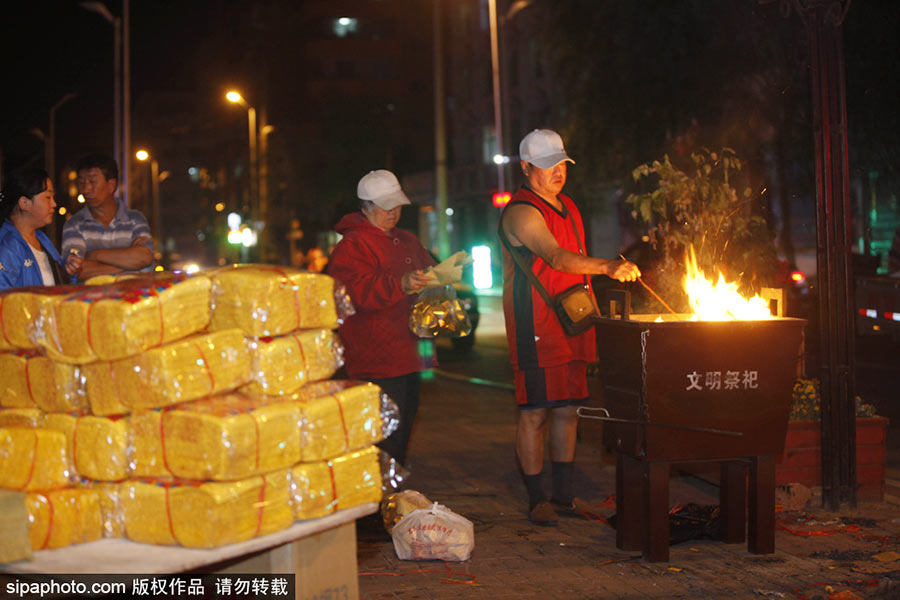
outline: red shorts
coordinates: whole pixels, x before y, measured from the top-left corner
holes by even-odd
[[[551,367],[520,370],[514,368],[514,375],[516,398],[518,406],[523,409],[552,407],[584,404],[590,400],[586,378],[587,361],[573,361],[563,365]]]

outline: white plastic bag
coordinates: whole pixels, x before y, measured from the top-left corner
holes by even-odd
[[[392,534],[395,550],[400,560],[426,560],[467,561],[474,547],[474,530],[472,522],[435,502],[430,508],[413,510],[393,527]]]

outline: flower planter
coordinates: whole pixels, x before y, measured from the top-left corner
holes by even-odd
[[[776,485],[797,483],[810,487],[822,486],[821,465],[821,426],[819,421],[789,421],[784,452],[776,461]],[[885,475],[887,417],[857,417],[856,425],[857,498],[861,500],[883,500]]]

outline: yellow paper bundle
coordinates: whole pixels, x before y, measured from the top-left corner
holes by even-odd
[[[47,315],[52,313],[52,308],[68,295],[83,288],[72,286],[34,286],[36,287],[13,288],[0,293],[0,350],[25,349],[34,349],[39,347],[38,339],[43,335],[42,325]]]
[[[238,327],[251,337],[277,336],[299,329],[325,328],[334,329],[339,325],[334,294],[334,280],[328,275],[304,272],[292,268],[261,265],[240,265],[221,269],[208,273],[212,283],[210,298],[212,306],[210,331]]]
[[[295,520],[304,520],[322,517],[337,511],[370,502],[380,502],[382,495],[382,481],[377,448],[370,447],[331,460],[299,464],[291,469],[292,491],[292,498]]]
[[[167,273],[159,276],[147,276],[99,286],[87,286],[81,291],[67,296],[53,308],[52,318],[45,320],[42,344],[50,357],[63,362],[82,364],[102,360],[114,360],[134,355],[147,349],[180,339],[204,328],[209,321],[209,279],[201,276],[193,277]]]
[[[166,483],[139,481],[131,481],[121,484],[127,538],[136,542],[163,545],[177,545],[196,548],[210,548],[243,541],[289,527],[293,521],[289,500],[289,474],[286,469],[271,473],[231,482],[190,482]]]
[[[290,394],[298,390],[304,384],[329,378],[343,365],[343,347],[334,331],[323,329],[316,330],[303,330],[282,336],[251,339],[249,345],[251,353],[253,381],[244,387],[247,392],[274,395]]]
[[[87,415],[79,416],[57,413],[47,415],[44,427],[65,434],[67,441],[67,456],[72,460],[71,465],[77,475],[99,481],[119,481],[128,477],[129,473],[128,449],[129,445],[129,433],[126,420],[121,418],[111,418]]]
[[[36,408],[9,408],[7,409],[0,409],[0,428],[10,427],[31,428],[41,427],[47,414]]]
[[[0,352],[0,405],[5,407],[28,408],[38,407],[47,412],[80,412],[88,407],[82,384],[80,369],[76,366],[56,362],[32,351]]]
[[[381,390],[377,385],[367,382],[329,380],[304,386],[291,399],[301,403],[303,426],[303,439],[302,462],[310,462],[336,457],[351,451],[363,448],[384,439],[385,421],[381,405]]]
[[[87,487],[96,492],[99,500],[102,520],[102,534],[104,538],[126,538],[125,530],[124,511],[122,501],[122,486],[125,484],[110,482],[87,482]]]
[[[55,548],[98,540],[103,536],[103,525],[99,497],[96,491],[88,488],[71,489],[26,494],[26,503],[30,523],[29,532],[32,548],[36,550]]]
[[[10,427],[0,429],[0,488],[24,491],[61,489],[67,487],[70,482],[69,460],[66,449],[67,443],[65,435],[57,431],[43,428],[26,428]]]
[[[104,275],[98,275],[90,278],[84,281],[84,285],[104,285],[137,278],[143,276],[135,273],[126,273],[124,274],[118,274],[114,275],[110,274]]]
[[[205,334],[199,334],[156,348],[145,351],[135,356],[107,363],[93,363],[83,367],[87,393],[93,413],[103,415],[118,414],[140,408],[154,408],[166,406],[232,390],[247,382],[250,375],[250,358],[243,335],[237,328]]]
[[[165,410],[157,409],[139,409],[127,416],[131,437],[130,476],[137,478],[171,478],[172,476],[166,465],[161,436],[161,418]]]
[[[239,394],[228,394],[195,401],[163,412],[161,416],[161,437],[164,456],[163,462],[175,476],[189,479],[234,480],[289,467],[301,459],[301,428],[298,404],[267,397],[251,397]]]

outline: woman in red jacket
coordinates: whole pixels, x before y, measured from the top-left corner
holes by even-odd
[[[410,203],[394,174],[386,170],[376,170],[365,175],[358,183],[357,194],[361,202],[361,210],[344,216],[334,229],[343,237],[333,250],[328,266],[328,273],[346,286],[357,312],[345,321],[338,331],[345,342],[346,369],[349,377],[374,382],[394,400],[400,411],[400,427],[380,447],[402,464],[406,462],[407,447],[418,406],[423,362],[418,353],[418,338],[408,329],[409,310],[416,299],[413,295],[422,290],[431,279],[423,270],[436,263],[414,235],[396,227],[402,206]]]

